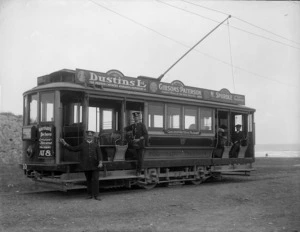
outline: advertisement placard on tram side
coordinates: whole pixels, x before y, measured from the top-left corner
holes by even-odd
[[[54,145],[55,129],[53,125],[40,125],[42,126],[38,127],[38,135],[39,147],[39,151],[38,158],[53,158],[54,156]]]
[[[181,81],[177,80],[176,80],[171,83],[155,82],[154,81],[150,83],[149,92],[154,93],[179,96],[191,98],[203,99],[203,97],[202,90],[198,88],[190,87],[184,85]]]
[[[79,69],[76,69],[76,73],[75,80],[76,83],[91,86],[96,86],[104,88],[124,89],[151,93],[172,96],[178,96],[188,98],[199,99],[232,104],[245,105],[245,95],[232,94],[228,89],[222,89],[219,91],[204,89],[186,86],[180,81],[176,80],[171,83],[167,83],[161,82],[152,78],[139,78],[127,77],[123,75],[120,71],[116,70],[111,70],[106,73],[97,72]]]

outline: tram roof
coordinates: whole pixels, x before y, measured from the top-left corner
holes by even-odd
[[[60,89],[84,91],[90,91],[91,94],[100,95],[106,94],[107,95],[117,96],[118,94],[138,97],[139,96],[145,99],[150,99],[160,101],[162,97],[166,98],[170,101],[188,103],[213,105],[221,107],[231,108],[252,111],[256,110],[245,106],[245,95],[233,94],[227,89],[222,89],[218,91],[185,86],[182,82],[177,80],[170,83],[161,82],[155,78],[140,76],[136,78],[124,76],[119,70],[111,70],[106,73],[103,73],[80,69],[73,70],[63,69],[44,76],[38,77],[37,86],[23,94],[27,94],[33,91],[52,89]]]

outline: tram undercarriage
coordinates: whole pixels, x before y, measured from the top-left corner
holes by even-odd
[[[225,175],[250,175],[250,172],[254,170],[251,163],[238,164],[237,162],[226,165],[219,165],[215,166],[211,165],[205,165],[203,166],[199,165],[180,167],[152,167],[144,168],[138,176],[135,169],[121,170],[110,170],[112,162],[108,161],[104,161],[104,166],[100,171],[100,175],[99,179],[100,183],[100,188],[116,188],[121,187],[130,188],[133,186],[138,186],[147,189],[151,189],[158,185],[166,186],[189,183],[196,185],[198,185],[210,178],[220,179]],[[74,172],[60,173],[56,171],[45,171],[45,166],[43,171],[35,171],[25,170],[25,175],[38,183],[46,184],[48,188],[63,191],[85,187],[85,177],[83,172]],[[120,163],[125,163],[125,166],[135,166],[137,161],[119,161],[118,167],[123,165]],[[147,166],[147,161],[145,163]]]

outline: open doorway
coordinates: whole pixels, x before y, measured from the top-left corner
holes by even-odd
[[[230,132],[229,127],[230,129],[229,112],[227,111],[218,111],[216,115],[216,131],[220,128],[224,130],[223,135],[226,140],[228,140],[225,142],[229,143],[228,138],[230,138]]]
[[[135,102],[127,101],[126,104],[126,115],[125,126],[126,126],[130,125],[134,123],[134,120],[132,114],[134,112],[140,112],[140,121],[144,123],[146,125],[145,120],[143,116],[144,116],[144,103],[142,102]]]

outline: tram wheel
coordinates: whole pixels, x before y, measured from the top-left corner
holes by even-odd
[[[150,184],[139,184],[139,186],[147,190],[150,190],[156,187],[157,183],[152,183]]]
[[[204,181],[201,179],[197,180],[193,180],[190,182],[194,185],[199,185]]]
[[[168,182],[164,182],[166,183],[161,183],[160,186],[165,187],[169,187],[170,185],[170,183]]]

